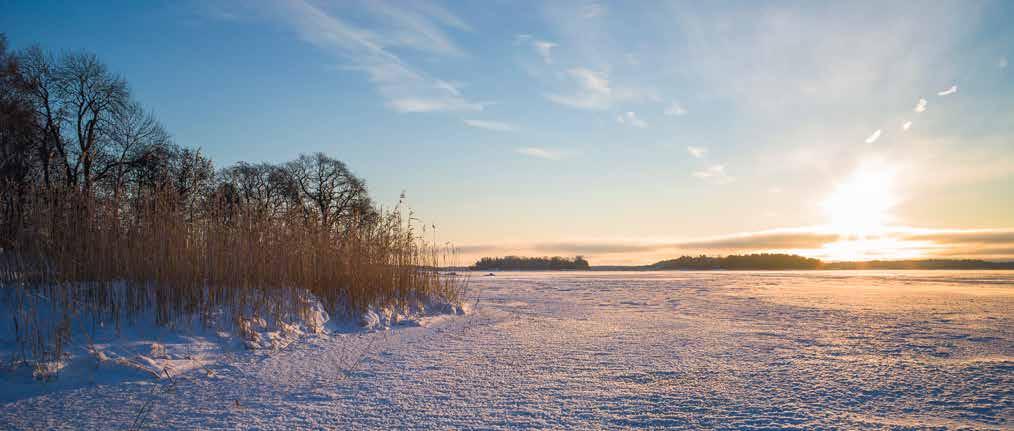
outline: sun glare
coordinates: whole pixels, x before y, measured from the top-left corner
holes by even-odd
[[[839,236],[839,240],[822,247],[822,256],[835,260],[856,260],[885,258],[889,259],[910,258],[918,256],[918,251],[909,248],[903,243],[889,237],[888,226],[892,219],[891,210],[897,202],[895,187],[896,170],[881,163],[869,163],[861,166],[848,177],[836,185],[835,189],[822,205],[829,219],[828,230]]]
[[[830,219],[830,229],[844,238],[855,240],[859,240],[882,234],[891,217],[889,212],[896,202],[894,191],[894,170],[880,164],[862,166],[845,180],[837,185],[833,193],[822,204]]]

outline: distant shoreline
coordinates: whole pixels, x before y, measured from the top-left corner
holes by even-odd
[[[710,269],[660,269],[648,267],[629,267],[625,266],[621,267],[605,266],[593,267],[587,272],[628,271],[662,272],[669,271],[694,272],[733,272],[756,271],[833,271],[837,272],[850,271],[886,270],[909,271],[916,271],[937,270],[944,271],[965,270],[969,271],[986,270],[1014,270],[1014,263],[1009,266],[1003,267],[960,268],[919,268],[897,267],[857,268],[808,268],[804,269],[796,268],[754,268],[728,269],[724,268]]]
[[[875,260],[867,261],[825,262],[815,259],[796,255],[780,254],[754,254],[752,255],[734,255],[722,257],[688,256],[658,262],[648,265],[601,265],[578,268],[566,267],[558,268],[507,266],[503,267],[483,266],[459,267],[447,268],[447,270],[468,270],[493,272],[522,271],[765,271],[810,270],[845,271],[862,270],[1014,270],[1014,261],[1003,262],[968,259]],[[514,258],[523,261],[529,258]]]
[[[646,272],[738,272],[761,271],[832,271],[837,272],[883,270],[902,271],[972,271],[993,270],[997,271],[1014,270],[1014,263],[1006,267],[962,268],[843,268],[814,268],[804,269],[792,268],[772,269],[768,268],[744,269],[661,269],[644,266],[598,266],[580,270],[539,270],[517,269],[485,269],[453,268],[440,268],[439,271],[462,272],[504,273],[519,272],[607,272],[611,271]]]

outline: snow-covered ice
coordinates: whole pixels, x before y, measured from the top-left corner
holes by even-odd
[[[940,271],[849,272],[801,272],[501,273],[494,277],[473,277],[470,283],[476,306],[467,314],[416,319],[390,329],[311,335],[280,350],[237,350],[221,353],[204,368],[181,373],[174,381],[143,375],[12,393],[1,387],[0,429],[125,429],[137,424],[150,429],[295,429],[500,428],[841,429],[1011,429],[1014,412],[1014,272]]]

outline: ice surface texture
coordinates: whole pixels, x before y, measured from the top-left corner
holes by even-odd
[[[144,426],[160,429],[297,429],[493,428],[844,429],[1011,429],[1014,398],[1014,272],[906,272],[614,273],[502,274],[472,278],[472,292],[480,294],[479,306],[466,316],[445,316],[394,329],[338,335],[317,335],[277,353],[236,351],[211,366],[214,374],[192,373],[181,377],[171,391],[151,391],[151,385],[165,384],[145,379],[57,390],[7,403],[0,408],[0,428],[128,428],[144,405],[151,406]],[[354,367],[348,365],[358,350],[365,352]]]

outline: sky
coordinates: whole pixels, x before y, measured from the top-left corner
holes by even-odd
[[[829,260],[959,257],[1014,260],[1014,83],[1009,62],[1014,56],[1014,3],[1003,1],[808,2],[406,1],[267,1],[65,2],[0,0],[0,28],[16,50],[36,44],[53,51],[92,51],[128,80],[134,97],[157,114],[180,145],[200,148],[221,167],[240,161],[284,162],[302,153],[323,152],[343,160],[365,180],[377,201],[390,208],[404,190],[414,215],[437,243],[454,245],[459,265],[487,255],[585,255],[593,264],[644,264],[685,254],[793,252]]]

